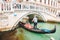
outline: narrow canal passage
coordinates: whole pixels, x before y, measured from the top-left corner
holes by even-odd
[[[45,23],[41,22],[43,23],[38,23],[38,25],[46,28],[51,28],[55,26],[56,24],[56,30],[57,28],[56,33],[50,34],[39,34],[30,32],[22,28],[18,28],[17,30],[13,31],[14,32],[7,33],[0,35],[0,40],[50,40],[50,37],[52,37],[56,40],[60,40],[60,35],[59,37],[60,31],[60,24],[56,23]]]

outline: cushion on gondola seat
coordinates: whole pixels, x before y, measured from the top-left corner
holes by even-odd
[[[34,28],[28,23],[29,24],[25,24],[24,26],[29,29],[30,29]]]

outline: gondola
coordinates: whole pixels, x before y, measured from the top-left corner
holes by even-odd
[[[31,32],[43,34],[48,34],[57,32],[56,31],[56,27],[55,25],[54,29],[51,30],[47,29],[37,29],[39,28],[36,29],[34,28],[28,23],[19,22],[20,27],[21,27]],[[31,27],[30,28],[26,25],[30,25]]]

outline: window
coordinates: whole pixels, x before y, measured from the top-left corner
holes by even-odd
[[[51,7],[52,5],[52,0],[51,2]]]
[[[53,5],[55,6],[55,1]]]
[[[39,1],[42,2],[42,0]]]
[[[12,0],[2,0],[5,2],[10,2]]]
[[[0,6],[0,10],[3,11],[3,3],[1,3]]]
[[[48,0],[48,6],[50,4],[50,0]]]
[[[30,0],[25,0],[28,1]]]
[[[44,0],[45,5],[46,4],[46,0]]]

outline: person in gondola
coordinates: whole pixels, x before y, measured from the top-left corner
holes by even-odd
[[[36,16],[37,15],[35,15],[32,21],[33,23],[34,21],[34,29],[37,29],[37,26],[38,20]]]

